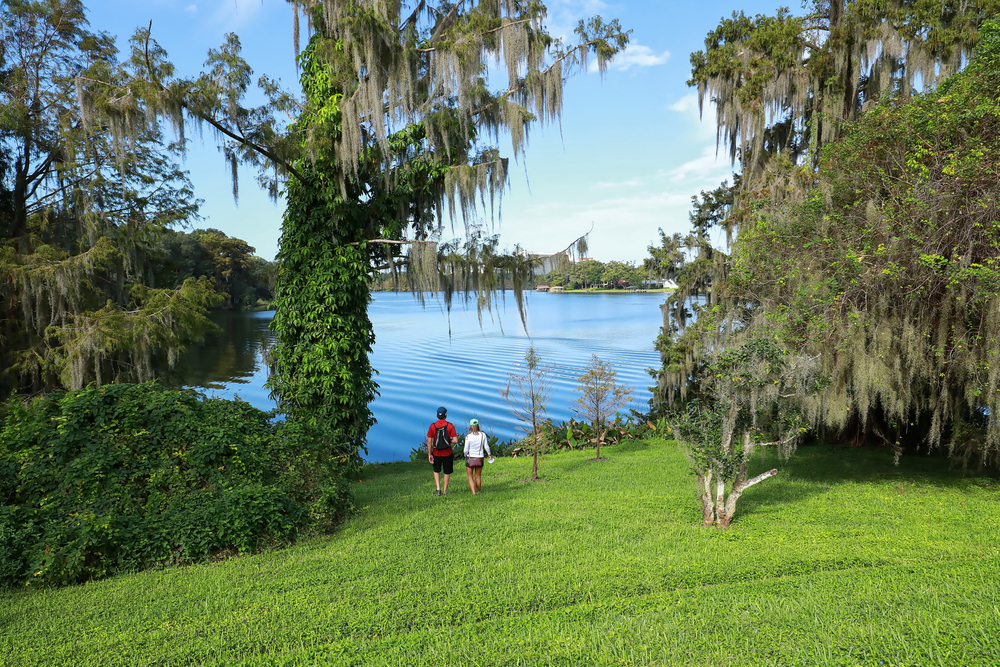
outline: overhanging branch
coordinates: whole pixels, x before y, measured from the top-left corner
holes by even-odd
[[[238,135],[211,117],[191,107],[185,100],[181,99],[179,105],[197,118],[210,125],[219,132],[240,144],[255,151],[280,166],[304,184],[309,183],[293,166],[266,148],[249,140],[244,136]],[[155,85],[166,93],[167,89],[157,77],[149,59],[148,46],[151,35],[152,20],[150,21],[144,44],[144,57],[148,72]]]

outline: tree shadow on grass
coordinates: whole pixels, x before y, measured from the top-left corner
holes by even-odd
[[[810,483],[799,480],[792,480],[782,484],[775,483],[775,480],[767,480],[749,489],[740,497],[736,510],[735,521],[738,522],[741,518],[758,514],[768,514],[775,512],[782,511],[790,505],[800,504],[814,497],[825,494],[829,491],[829,486]]]
[[[978,488],[1000,488],[1000,475],[996,471],[962,472],[960,466],[951,466],[948,457],[936,455],[904,455],[896,465],[889,450],[820,445],[802,446],[787,462],[773,452],[757,457],[751,466],[750,477],[775,467],[780,471],[774,481],[767,480],[751,488],[741,497],[737,510],[737,517],[769,512],[773,507],[801,502],[813,497],[827,493],[833,486],[849,483],[898,486],[902,493],[908,487],[932,486],[963,490]]]
[[[786,462],[774,453],[760,457],[755,466],[762,471],[775,467],[784,475],[791,479],[821,484],[825,486],[844,482],[867,483],[904,483],[938,485],[957,487],[996,485],[1000,479],[998,472],[989,470],[978,471],[971,469],[963,472],[960,465],[952,465],[952,461],[946,456],[938,454],[910,454],[901,456],[897,465],[894,461],[892,452],[886,449],[844,447],[826,445],[803,446]]]

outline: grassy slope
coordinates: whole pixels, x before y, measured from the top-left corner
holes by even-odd
[[[531,460],[501,460],[485,470],[483,496],[472,497],[460,476],[448,497],[434,497],[428,465],[401,463],[366,471],[364,484],[355,484],[360,511],[338,535],[288,549],[214,564],[131,575],[72,588],[0,594],[0,661],[5,665],[599,665],[1000,665],[1000,494],[995,480],[932,472],[941,462],[907,457],[897,469],[882,452],[805,448],[772,479],[745,494],[736,524],[726,532],[698,527],[699,510],[684,460],[673,444],[654,441],[607,448],[611,460],[595,465],[578,452],[549,457],[540,464],[545,482],[525,482]]]

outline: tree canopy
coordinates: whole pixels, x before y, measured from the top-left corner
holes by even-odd
[[[173,361],[184,346],[202,338],[212,327],[204,312],[216,299],[209,282],[192,279],[176,285],[154,287],[150,270],[162,230],[197,219],[199,203],[185,174],[176,166],[180,144],[165,140],[157,124],[142,125],[121,142],[119,116],[80,106],[82,87],[94,78],[123,84],[128,78],[111,37],[89,29],[82,3],[76,0],[12,1],[0,5],[0,399],[15,391],[38,392],[55,387],[78,388],[93,381],[149,379]]]
[[[747,16],[741,11],[724,20],[705,38],[705,49],[691,55],[692,77],[688,84],[697,86],[701,106],[707,100],[715,104],[719,141],[727,146],[732,161],[739,160],[744,178],[755,178],[766,165],[768,157],[787,151],[794,160],[808,156],[815,167],[821,146],[838,137],[846,121],[852,120],[887,96],[910,95],[918,85],[930,86],[963,68],[978,45],[980,22],[1000,12],[1000,4],[994,0],[878,3],[867,0],[811,0],[806,15],[796,16],[783,7],[773,15]]]
[[[665,364],[658,374],[660,399],[702,399],[712,394],[711,369],[720,355],[758,338],[775,341],[794,363],[815,358],[822,388],[810,404],[810,423],[859,442],[880,444],[900,453],[908,446],[944,447],[964,460],[994,461],[1000,444],[1000,425],[991,417],[1000,407],[1000,368],[995,361],[1000,337],[996,169],[1000,84],[1000,23],[978,19],[990,7],[935,5],[939,14],[907,5],[901,14],[880,14],[877,48],[857,63],[883,62],[890,85],[870,70],[851,70],[861,102],[840,116],[837,133],[810,143],[818,162],[800,160],[793,149],[741,154],[742,176],[737,189],[704,194],[691,218],[696,230],[702,220],[736,235],[730,252],[682,279],[682,287],[709,280],[715,293],[692,299],[697,289],[675,295],[674,314],[687,297],[698,316],[693,324],[668,320],[658,343]],[[923,75],[926,84],[962,66],[972,44],[977,46],[972,62],[925,93],[912,92],[913,77],[932,68],[919,58],[934,56],[937,76]],[[847,4],[840,23],[851,26],[862,19],[860,5]],[[720,122],[734,132],[739,123],[721,113]],[[694,58],[696,76],[707,60]],[[836,67],[846,68],[851,59],[840,59]],[[937,15],[949,17],[947,25],[937,23]],[[783,13],[775,21],[792,21]],[[781,77],[771,70],[769,82]]]
[[[934,92],[908,99],[891,100],[875,107],[824,152],[817,186],[800,197],[763,200],[753,224],[743,225],[728,284],[734,299],[754,305],[753,315],[743,320],[756,330],[767,330],[791,347],[819,354],[831,384],[824,392],[823,422],[838,430],[853,425],[862,439],[874,439],[897,449],[916,438],[935,448],[950,433],[950,448],[988,456],[1000,447],[1000,422],[985,417],[1000,410],[1000,367],[996,359],[1000,338],[1000,234],[997,186],[1000,108],[1000,23],[987,21],[977,57],[967,69],[943,82]],[[788,165],[773,170],[772,181],[787,184],[805,176]],[[980,438],[963,425],[986,426]]]

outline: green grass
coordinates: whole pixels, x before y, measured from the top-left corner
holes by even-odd
[[[941,471],[942,461],[914,455],[895,467],[883,451],[804,448],[773,478],[744,494],[735,524],[726,532],[699,527],[700,511],[683,457],[672,443],[653,441],[606,448],[609,462],[587,462],[593,451],[548,456],[540,466],[545,481],[527,482],[530,459],[501,460],[484,470],[484,495],[471,497],[460,469],[449,496],[435,498],[428,464],[384,464],[364,472],[364,483],[355,484],[359,511],[337,535],[282,550],[205,565],[134,574],[77,587],[0,593],[0,661],[4,665],[915,665],[1000,666],[1000,488],[995,479]],[[777,462],[761,460],[761,470]]]

